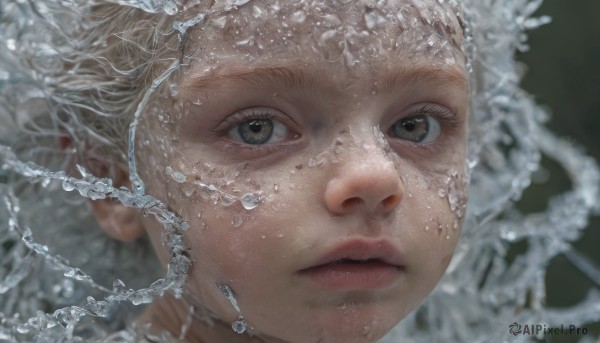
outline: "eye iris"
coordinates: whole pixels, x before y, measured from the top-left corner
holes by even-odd
[[[245,122],[239,125],[238,131],[241,137],[245,143],[250,144],[263,144],[267,142],[271,137],[273,133],[273,121],[268,119],[254,119]]]
[[[408,118],[396,124],[393,128],[393,132],[396,137],[407,140],[415,142],[420,142],[424,140],[428,134],[430,129],[428,121],[425,116],[418,116],[416,117]]]

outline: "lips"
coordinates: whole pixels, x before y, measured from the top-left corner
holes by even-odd
[[[405,270],[400,252],[390,242],[383,240],[374,241],[360,240],[349,240],[335,246],[318,259],[314,265],[301,270],[298,274],[308,279],[314,284],[323,288],[335,290],[367,290],[387,287],[393,284],[402,274]]]

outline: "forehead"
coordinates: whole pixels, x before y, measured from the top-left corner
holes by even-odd
[[[330,62],[354,68],[364,68],[382,61],[393,62],[398,59],[418,60],[437,65],[463,65],[465,60],[462,31],[456,6],[442,0],[287,0],[283,1],[243,0],[214,1],[208,8],[201,9],[190,5],[187,11],[190,15],[201,10],[207,13],[204,21],[188,33],[186,49],[193,60],[200,60],[204,66],[217,65],[229,60],[257,64],[282,64],[300,58],[305,61]],[[231,3],[242,4],[236,8]]]

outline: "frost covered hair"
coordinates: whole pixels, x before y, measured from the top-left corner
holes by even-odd
[[[34,4],[13,2],[3,5],[2,12],[6,42],[12,45],[13,54],[2,54],[9,61],[2,61],[4,65],[11,66],[10,83],[2,87],[4,107],[2,121],[11,120],[13,126],[38,138],[49,135],[56,143],[56,138],[63,137],[71,141],[79,153],[85,152],[91,156],[89,149],[102,147],[102,153],[96,159],[108,154],[108,161],[126,162],[125,153],[127,149],[127,128],[146,88],[177,54],[177,35],[173,35],[173,18],[163,13],[150,13],[133,7],[118,5],[109,1],[93,1],[77,2],[68,7],[61,2],[45,1]],[[32,100],[39,104],[32,108]],[[3,128],[11,128],[4,123]]]
[[[6,207],[0,206],[0,339],[19,341],[50,341],[101,338],[132,321],[116,309],[121,303],[144,304],[168,290],[180,293],[189,262],[179,243],[186,224],[167,210],[163,203],[139,191],[113,188],[110,179],[97,179],[111,174],[97,168],[92,161],[128,163],[128,129],[146,95],[182,63],[182,43],[187,29],[203,19],[187,13],[207,10],[228,11],[247,4],[248,0],[199,1],[147,0],[55,0],[23,1],[11,0],[0,2],[0,148],[0,194]],[[600,272],[590,267],[569,244],[579,237],[591,213],[599,213],[600,177],[596,163],[543,128],[547,115],[519,86],[521,75],[513,53],[527,48],[525,30],[547,22],[547,18],[531,19],[541,0],[437,0],[454,6],[465,25],[466,49],[470,55],[473,128],[470,137],[469,169],[471,173],[470,205],[461,240],[445,277],[424,305],[389,334],[388,341],[464,341],[495,337],[506,340],[508,324],[514,321],[559,325],[567,317],[574,326],[599,319],[600,297],[592,293],[583,303],[561,311],[545,307],[545,273],[550,259],[563,253],[577,266],[600,279]],[[166,240],[173,256],[166,276],[151,284],[157,265],[145,262],[149,253],[141,243],[137,248],[112,242],[95,230],[83,198],[99,199],[108,197],[120,200],[128,206],[144,209],[164,224]],[[573,189],[554,198],[545,212],[526,215],[518,213],[513,206],[529,183],[544,154],[560,163],[573,180]],[[528,250],[510,264],[504,257],[513,242],[528,242]],[[70,176],[63,171],[75,162],[88,168],[79,168],[81,177]],[[85,320],[93,316],[107,319],[105,328]],[[428,1],[413,1],[426,7]]]

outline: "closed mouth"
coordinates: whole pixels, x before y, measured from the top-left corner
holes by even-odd
[[[404,267],[391,264],[379,258],[356,259],[348,258],[342,258],[326,263],[317,265],[300,271],[300,275],[308,278],[315,284],[322,288],[341,291],[348,290],[371,290],[385,288],[393,284],[401,274],[405,271]]]

